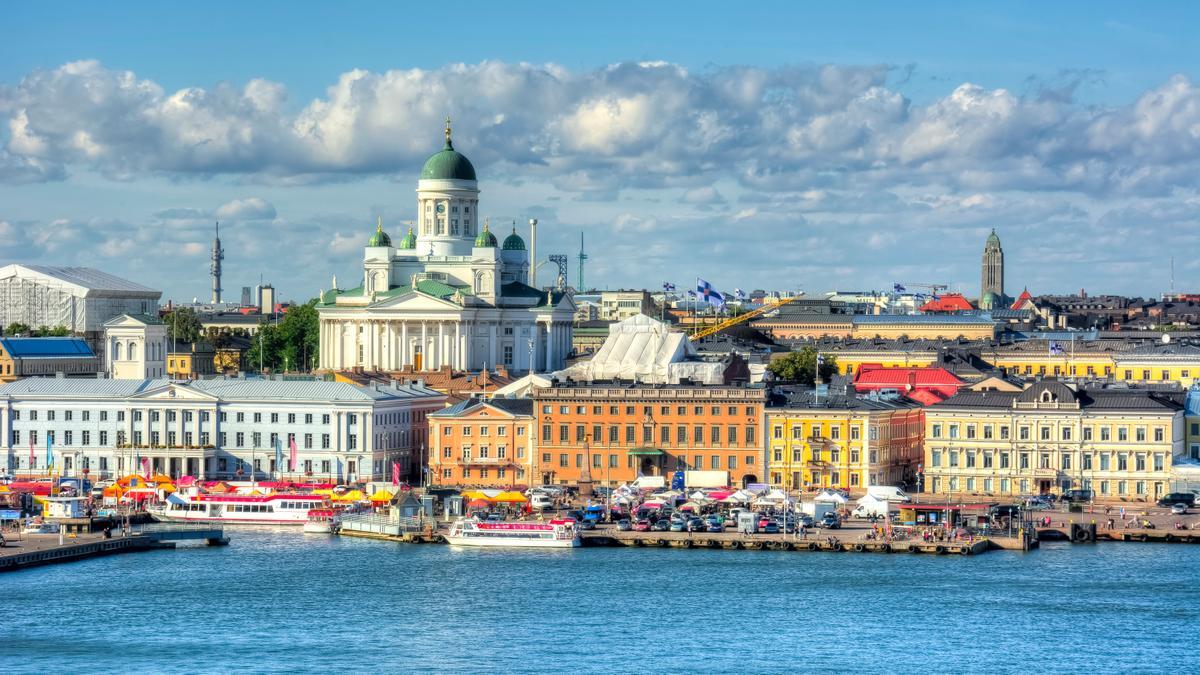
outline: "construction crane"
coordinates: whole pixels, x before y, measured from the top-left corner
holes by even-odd
[[[948,290],[948,285],[944,284],[917,282],[894,282],[894,292],[901,293],[910,287],[928,289],[931,295],[935,296],[941,291]]]
[[[699,331],[690,336],[689,340],[696,341],[747,321],[779,308],[802,297],[798,295],[786,298],[782,298],[776,303],[768,304],[756,309],[726,320],[722,322]]]

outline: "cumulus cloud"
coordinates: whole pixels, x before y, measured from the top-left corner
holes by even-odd
[[[716,178],[736,178],[753,189],[794,191],[815,188],[942,184],[965,189],[1058,189],[1091,193],[1161,193],[1180,186],[1195,187],[1200,146],[1200,85],[1178,75],[1122,106],[1081,106],[1071,98],[1080,75],[1018,93],[963,82],[925,105],[916,105],[887,85],[888,67],[822,65],[774,68],[730,67],[693,72],[665,62],[623,63],[595,70],[570,70],[560,66],[490,61],[431,69],[345,72],[320,97],[295,110],[283,84],[254,79],[243,86],[188,87],[173,92],[130,71],[113,70],[91,60],[33,72],[5,92],[0,112],[7,123],[7,144],[0,154],[0,181],[13,182],[59,180],[73,167],[89,167],[119,178],[148,174],[211,176],[228,174],[289,184],[371,173],[408,172],[438,144],[443,116],[454,115],[457,145],[497,178],[543,177],[562,190],[607,200],[626,187],[701,187]]]
[[[265,220],[274,219],[278,213],[273,205],[258,197],[251,197],[243,199],[236,199],[219,206],[215,213],[217,217],[230,220]]]

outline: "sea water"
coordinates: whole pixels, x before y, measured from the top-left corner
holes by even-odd
[[[482,550],[306,535],[294,530],[228,529],[232,545],[133,553],[0,575],[4,615],[0,622],[0,671],[279,672],[345,670],[356,672],[732,672],[868,671],[872,672],[1199,671],[1200,657],[1195,637],[1200,625],[1200,545],[1050,543],[1030,553],[1000,552],[971,556],[607,548],[564,550]]]

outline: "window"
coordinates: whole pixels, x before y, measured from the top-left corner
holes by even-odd
[[[737,445],[738,439],[737,426],[728,426],[727,429],[727,443],[732,446]]]
[[[1070,441],[1072,437],[1072,431],[1071,427],[1065,426],[1061,428],[1061,437],[1063,441]]]
[[[720,431],[720,427],[713,425],[715,426],[710,427],[710,439],[712,445],[720,445],[721,441]]]
[[[1087,441],[1093,441],[1093,431],[1092,427],[1084,427],[1082,430],[1082,440],[1086,442]]]
[[[1111,431],[1110,427],[1105,426],[1100,428],[1100,441],[1105,442],[1110,441],[1111,437]]]
[[[1046,426],[1042,426],[1039,430],[1040,438],[1042,440],[1047,441],[1051,439],[1051,431],[1050,427]]]
[[[1026,426],[1021,426],[1019,429],[1019,433],[1018,438],[1021,440],[1026,441],[1030,439],[1030,427]]]
[[[1154,442],[1164,442],[1164,429],[1160,427],[1154,428]]]
[[[1123,426],[1118,428],[1118,442],[1128,442],[1128,428]]]
[[[1145,442],[1147,437],[1145,427],[1137,427],[1135,430],[1135,437],[1137,442]]]
[[[999,431],[999,435],[1000,439],[1005,440],[1009,439],[1010,433],[1009,427],[1005,426],[1000,426]]]

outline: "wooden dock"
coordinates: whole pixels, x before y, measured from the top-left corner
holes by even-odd
[[[115,554],[169,548],[175,548],[177,542],[183,540],[203,540],[208,545],[220,546],[229,543],[220,527],[198,526],[150,526],[141,531],[132,532],[129,536],[106,538],[100,534],[78,534],[63,537],[61,545],[59,534],[24,535],[20,540],[8,539],[6,546],[0,549],[0,572],[13,571],[44,565],[68,562]]]

